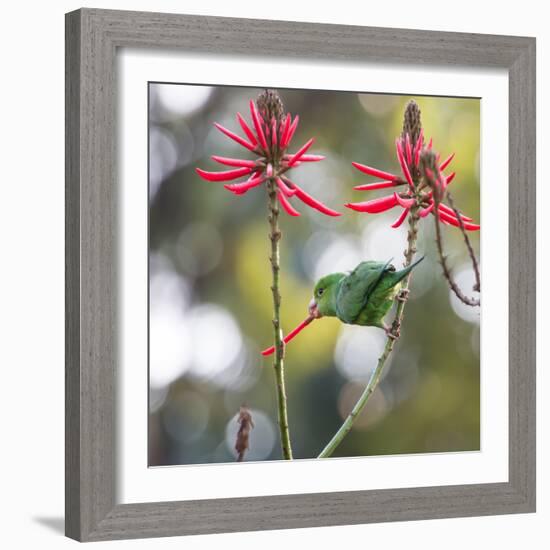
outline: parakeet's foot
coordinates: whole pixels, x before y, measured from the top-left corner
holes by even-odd
[[[396,300],[400,301],[401,302],[406,302],[408,299],[410,293],[409,289],[404,288],[406,289],[401,289],[396,298]]]
[[[399,338],[399,330],[395,331],[393,325],[392,327],[386,326],[384,326],[384,329],[387,336],[395,340]]]

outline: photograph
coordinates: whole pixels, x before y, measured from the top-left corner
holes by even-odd
[[[550,407],[545,338],[550,222],[550,189],[541,176],[550,140],[545,132],[550,88],[550,39],[541,1],[496,11],[491,3],[468,2],[442,10],[441,2],[343,3],[201,1],[197,3],[115,0],[83,6],[75,0],[53,3],[32,0],[4,5],[2,113],[3,189],[3,320],[2,541],[6,549],[70,550],[82,543],[109,543],[108,550],[171,550],[182,545],[187,550],[331,550],[344,545],[413,550],[534,549],[550,537],[550,484],[544,466],[550,458]]]
[[[210,86],[172,82],[148,82],[148,148],[149,246],[149,466],[480,451],[480,99],[316,90]]]

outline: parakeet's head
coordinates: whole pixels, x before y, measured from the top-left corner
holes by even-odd
[[[309,304],[309,314],[314,318],[319,318],[323,316],[336,316],[336,300],[338,287],[341,280],[345,277],[345,273],[334,273],[323,277],[316,283],[313,294],[313,297]]]

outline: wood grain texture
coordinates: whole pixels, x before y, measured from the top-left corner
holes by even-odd
[[[526,512],[535,511],[535,40],[531,38],[208,17],[167,14],[84,9],[66,15],[66,518],[66,535],[79,540],[100,540],[320,526]],[[122,47],[165,48],[211,53],[220,56],[238,53],[253,56],[334,60],[339,63],[367,61],[509,69],[510,93],[509,127],[510,133],[510,368],[509,483],[435,487],[136,504],[115,504],[115,398],[117,354],[116,314],[117,222],[115,75],[116,49]]]
[[[65,294],[65,355],[66,359],[65,378],[65,439],[65,500],[66,534],[75,537],[80,533],[80,465],[78,448],[81,436],[80,427],[80,331],[80,291],[79,287],[80,273],[80,238],[79,189],[80,181],[78,163],[79,156],[80,118],[80,28],[78,22],[79,18],[76,14],[66,20],[66,93],[65,104],[66,116],[65,139],[66,143],[65,226],[65,241],[66,251],[65,274],[66,287]]]

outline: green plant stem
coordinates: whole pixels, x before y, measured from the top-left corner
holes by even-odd
[[[273,365],[275,373],[278,407],[278,420],[283,458],[289,461],[293,458],[289,431],[286,392],[284,374],[284,345],[280,319],[281,296],[279,286],[280,262],[280,254],[279,247],[281,236],[278,220],[279,216],[279,208],[277,200],[277,191],[275,179],[271,177],[267,182],[269,202],[269,213],[268,218],[270,227],[271,255],[270,259],[272,274],[272,285],[274,341],[275,352]]]
[[[408,292],[412,271],[404,281],[394,320],[391,329],[391,335],[388,336],[383,353],[379,358],[377,365],[370,378],[363,392],[347,417],[336,433],[318,456],[318,458],[325,458],[331,456],[335,450],[350,431],[356,419],[360,414],[366,405],[370,397],[378,385],[385,366],[399,336],[401,324],[403,320],[405,306],[408,298]],[[404,268],[411,264],[416,252],[416,245],[418,229],[418,206],[412,208],[408,220],[409,228],[407,241],[408,245],[405,251],[405,259]]]

